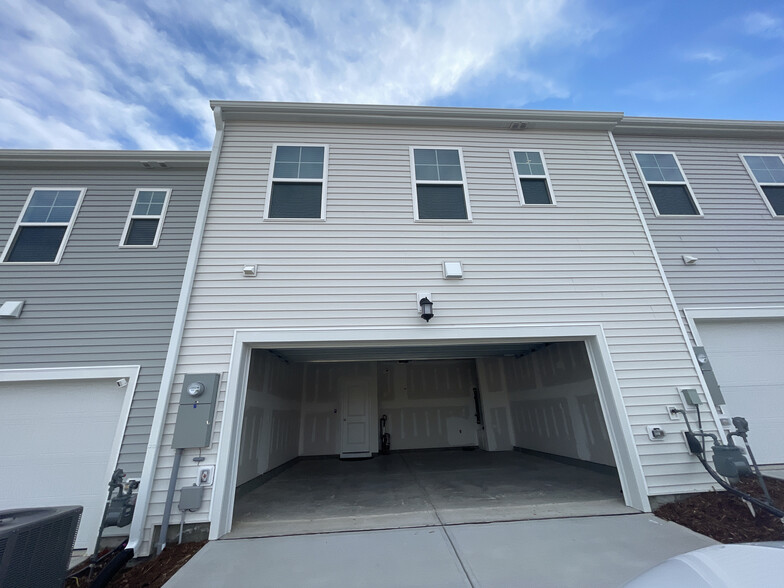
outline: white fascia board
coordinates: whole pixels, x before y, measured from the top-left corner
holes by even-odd
[[[87,167],[126,167],[143,168],[142,162],[153,161],[164,161],[169,167],[184,168],[206,168],[209,160],[210,151],[167,151],[95,150],[26,150],[0,149],[0,167],[14,167],[37,168],[73,166],[75,164]],[[157,168],[153,171],[165,171],[165,168]]]
[[[614,129],[614,133],[620,135],[652,135],[675,136],[697,136],[737,138],[741,137],[775,139],[784,139],[784,122],[778,121],[757,121],[735,120],[663,118],[651,117],[628,117],[624,116]]]
[[[576,129],[611,130],[624,115],[618,112],[595,112],[468,108],[446,107],[326,104],[274,102],[230,101],[210,101],[211,107],[221,107],[224,120],[257,120],[277,122],[359,124],[379,124],[415,126],[447,126],[509,129],[513,123],[525,123],[524,128],[514,131],[523,133],[528,129]]]

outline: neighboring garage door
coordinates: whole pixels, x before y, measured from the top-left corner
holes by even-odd
[[[126,390],[117,386],[114,379],[31,382],[0,382],[0,466],[2,489],[0,493],[0,509],[48,506],[82,505],[84,510],[75,547],[93,550],[108,490],[107,472],[113,465],[112,447],[117,429]]]
[[[753,451],[759,463],[766,464],[784,463],[784,319],[701,320],[696,323],[699,334],[710,360],[726,401],[726,409],[730,416],[741,416],[747,418],[750,427],[749,440]]]

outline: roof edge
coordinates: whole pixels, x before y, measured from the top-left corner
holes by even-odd
[[[502,128],[518,131],[540,128],[549,128],[610,130],[623,118],[623,113],[615,112],[534,110],[419,106],[399,106],[355,104],[237,101],[210,101],[211,108],[221,108],[222,120],[252,120],[276,122],[363,124],[384,124],[420,126],[440,126]]]
[[[743,120],[669,118],[647,117],[623,117],[614,130],[614,134],[625,135],[657,135],[680,136],[699,136],[736,138],[740,137],[784,139],[784,121],[765,121]]]
[[[164,151],[142,150],[135,151],[117,150],[44,150],[0,149],[0,166],[6,167],[10,165],[27,167],[60,166],[77,164],[89,167],[137,167],[149,169],[165,169],[169,167],[184,168],[206,168],[209,163],[210,151]]]

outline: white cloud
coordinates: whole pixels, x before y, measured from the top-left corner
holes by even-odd
[[[752,12],[743,19],[744,28],[747,33],[767,37],[777,37],[784,38],[784,21],[781,19],[762,12]]]
[[[696,61],[712,63],[716,63],[720,62],[724,60],[724,55],[718,52],[709,50],[703,51],[698,51],[686,54],[684,59],[691,61]]]
[[[562,0],[450,0],[430,2],[364,0],[296,1],[225,0],[218,8],[209,0],[132,2],[76,0],[48,6],[40,1],[0,0],[4,18],[0,26],[0,51],[11,59],[0,60],[0,98],[16,119],[0,123],[0,147],[38,147],[209,148],[213,131],[208,99],[411,104],[427,103],[464,90],[473,82],[486,82],[496,76],[530,83],[531,92],[522,92],[520,107],[526,99],[568,96],[568,87],[543,71],[537,71],[535,57],[540,50],[576,45],[590,39],[596,32],[583,24],[586,18],[581,3]]]

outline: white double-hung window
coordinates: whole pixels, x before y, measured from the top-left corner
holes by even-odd
[[[528,205],[553,205],[555,201],[543,153],[539,151],[526,151],[510,150],[512,164],[518,179],[517,188],[521,204]]]
[[[656,216],[703,216],[701,211],[678,160],[674,153],[660,153],[638,152],[634,154],[636,163]]]
[[[133,202],[128,216],[120,243],[120,247],[157,247],[160,237],[169,201],[171,190],[167,189],[138,189],[135,194]]]
[[[324,220],[326,216],[326,204],[328,145],[275,145],[273,149],[270,178],[267,189],[264,219],[277,219]]]
[[[765,201],[772,215],[777,216],[784,216],[784,158],[780,155],[754,155],[750,154],[741,156],[743,162],[753,179],[757,189]]]
[[[445,148],[411,147],[412,180],[413,186],[415,220],[436,220],[459,221],[471,220],[470,203],[465,179],[462,152],[459,148]]]
[[[2,256],[2,262],[27,263],[59,263],[83,199],[86,190],[81,188],[33,188],[30,193],[20,216],[4,249]]]

